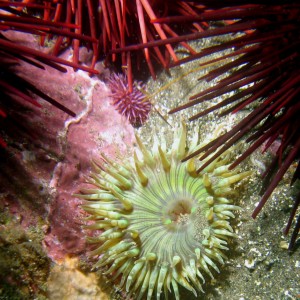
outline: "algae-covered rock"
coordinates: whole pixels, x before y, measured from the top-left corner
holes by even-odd
[[[47,257],[41,245],[41,240],[43,235],[37,228],[39,227],[30,227],[25,231],[20,224],[21,219],[15,218],[11,218],[5,211],[1,213],[0,222],[1,222],[0,237],[0,298],[13,300],[22,299],[45,299],[46,291],[45,282],[48,276],[49,271],[50,261]]]
[[[66,258],[60,265],[56,264],[52,269],[49,276],[48,281],[48,300],[55,300],[59,299],[64,300],[72,299],[89,300],[108,300],[108,296],[102,292],[99,286],[97,274],[93,273],[85,274],[78,269],[78,259],[74,258]]]

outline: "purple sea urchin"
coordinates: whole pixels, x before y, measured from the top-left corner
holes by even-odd
[[[139,89],[134,84],[131,90],[127,79],[125,75],[121,74],[117,74],[113,73],[109,80],[109,86],[112,92],[111,96],[113,105],[114,105],[119,113],[125,116],[134,127],[140,127],[147,119],[149,113],[151,109],[151,104],[148,99],[146,95],[142,93],[143,92]],[[140,82],[136,83],[143,89],[144,85]]]
[[[186,162],[180,162],[183,158],[196,148],[196,138],[187,151],[186,142],[186,127],[183,125],[175,137],[172,149],[168,150],[155,143],[153,152],[149,152],[137,136],[138,154],[134,153],[134,162],[125,161],[123,165],[109,159],[103,155],[105,166],[95,166],[96,170],[91,176],[90,183],[93,187],[88,189],[83,189],[79,197],[85,199],[83,209],[90,214],[88,220],[93,222],[85,227],[92,230],[102,230],[102,233],[88,238],[89,242],[93,243],[97,246],[90,254],[99,258],[95,266],[103,269],[103,273],[111,276],[111,280],[118,282],[120,288],[127,292],[128,296],[135,295],[134,299],[141,299],[146,292],[148,300],[154,296],[158,300],[162,292],[167,296],[171,284],[176,300],[180,299],[178,283],[196,295],[196,290],[203,291],[200,281],[204,282],[203,271],[213,278],[212,269],[219,272],[216,262],[223,264],[225,256],[223,250],[228,250],[227,243],[228,238],[236,236],[228,220],[234,217],[233,211],[240,209],[228,198],[234,190],[230,186],[248,176],[249,172],[240,173],[228,170],[229,152],[215,160],[200,174],[196,174],[196,162],[194,158]]]

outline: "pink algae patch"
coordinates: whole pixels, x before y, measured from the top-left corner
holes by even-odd
[[[83,115],[70,123],[68,118],[65,123],[65,127],[61,139],[63,155],[64,159],[55,166],[53,176],[50,183],[55,190],[56,195],[50,207],[48,219],[50,224],[49,231],[45,238],[44,244],[48,252],[49,256],[56,260],[63,258],[65,254],[80,254],[86,251],[85,238],[81,226],[83,217],[82,212],[79,206],[80,200],[75,198],[73,194],[78,192],[91,168],[91,159],[99,159],[102,152],[111,157],[115,157],[117,152],[126,155],[127,149],[127,145],[131,145],[134,139],[132,127],[127,122],[124,117],[120,116],[110,104],[110,100],[108,96],[108,90],[104,84],[100,82],[96,83],[91,89],[89,79],[82,78],[79,80],[81,92],[90,94],[85,107],[76,115]],[[81,97],[85,97],[82,93]]]
[[[91,169],[91,159],[99,159],[102,152],[113,158],[119,153],[126,155],[134,140],[133,128],[125,117],[120,115],[110,103],[109,88],[95,76],[91,79],[86,73],[68,68],[65,74],[49,67],[45,70],[41,70],[26,63],[22,63],[17,67],[18,74],[30,81],[38,88],[77,114],[75,119],[41,99],[37,99],[43,108],[37,108],[29,104],[19,103],[24,108],[14,111],[12,121],[11,136],[0,163],[1,168],[0,179],[0,208],[6,211],[19,222],[24,229],[40,226],[45,235],[43,245],[49,257],[55,261],[59,261],[70,255],[79,255],[86,252],[85,236],[81,227],[83,214],[79,206],[81,202],[72,195],[78,193]],[[28,43],[27,38],[17,35],[19,43]],[[16,126],[15,119],[22,125],[22,131]],[[35,41],[30,40],[32,47],[38,47]],[[70,53],[65,53],[65,59]]]

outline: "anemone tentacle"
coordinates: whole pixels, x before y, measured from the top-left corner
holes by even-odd
[[[183,158],[196,149],[194,145],[187,149],[186,136],[186,128],[184,123],[175,137],[172,148],[167,151],[156,142],[153,151],[149,151],[137,136],[137,153],[135,153],[133,163],[126,162],[121,166],[103,155],[104,165],[95,167],[95,173],[91,176],[90,183],[96,187],[82,190],[78,197],[84,199],[83,209],[90,215],[88,219],[93,223],[85,226],[88,230],[103,230],[99,235],[88,238],[89,242],[96,244],[96,248],[91,252],[91,256],[99,256],[95,267],[103,268],[104,273],[111,276],[129,296],[135,295],[135,300],[144,297],[148,300],[153,298],[160,299],[161,293],[168,294],[172,287],[176,300],[180,299],[178,284],[197,295],[197,291],[203,292],[202,285],[205,281],[202,272],[214,279],[213,271],[219,272],[218,264],[223,264],[226,257],[224,253],[228,249],[227,240],[236,236],[229,221],[240,208],[232,203],[230,196],[233,192],[232,185],[248,176],[249,172],[229,171],[228,155],[220,156],[198,175],[196,171],[196,162],[194,158],[186,162],[182,162]]]

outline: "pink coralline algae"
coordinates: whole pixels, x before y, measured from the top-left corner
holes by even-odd
[[[42,108],[21,101],[11,113],[12,117],[8,129],[12,132],[6,140],[8,145],[5,149],[0,148],[0,218],[6,212],[8,219],[12,219],[23,228],[25,233],[32,228],[41,233],[42,244],[47,256],[55,262],[63,261],[67,256],[75,256],[84,255],[87,251],[86,239],[81,220],[85,217],[80,207],[81,201],[73,196],[78,190],[78,181],[85,181],[84,174],[89,173],[92,159],[100,159],[100,153],[106,153],[110,158],[125,154],[130,150],[135,139],[132,126],[125,124],[122,116],[110,105],[109,88],[95,76],[91,78],[87,74],[80,71],[75,72],[72,68],[66,67],[67,72],[63,73],[46,66],[45,69],[40,69],[22,61],[16,68],[19,75],[29,81],[34,83],[37,88],[75,112],[77,116],[70,116],[49,103],[37,98],[37,102],[42,104]],[[25,33],[16,37],[22,44],[31,43],[33,49],[39,46],[33,38],[29,39]],[[65,51],[62,57],[66,59],[70,56],[70,51]],[[22,126],[16,126],[16,122]],[[39,240],[32,243],[40,243]]]
[[[140,82],[136,82],[133,86],[132,91],[130,91],[128,81],[126,76],[122,74],[112,74],[108,81],[108,84],[111,90],[112,103],[120,114],[125,116],[129,121],[133,127],[140,127],[147,120],[149,113],[151,109],[151,104],[148,98],[143,92],[145,86]]]

